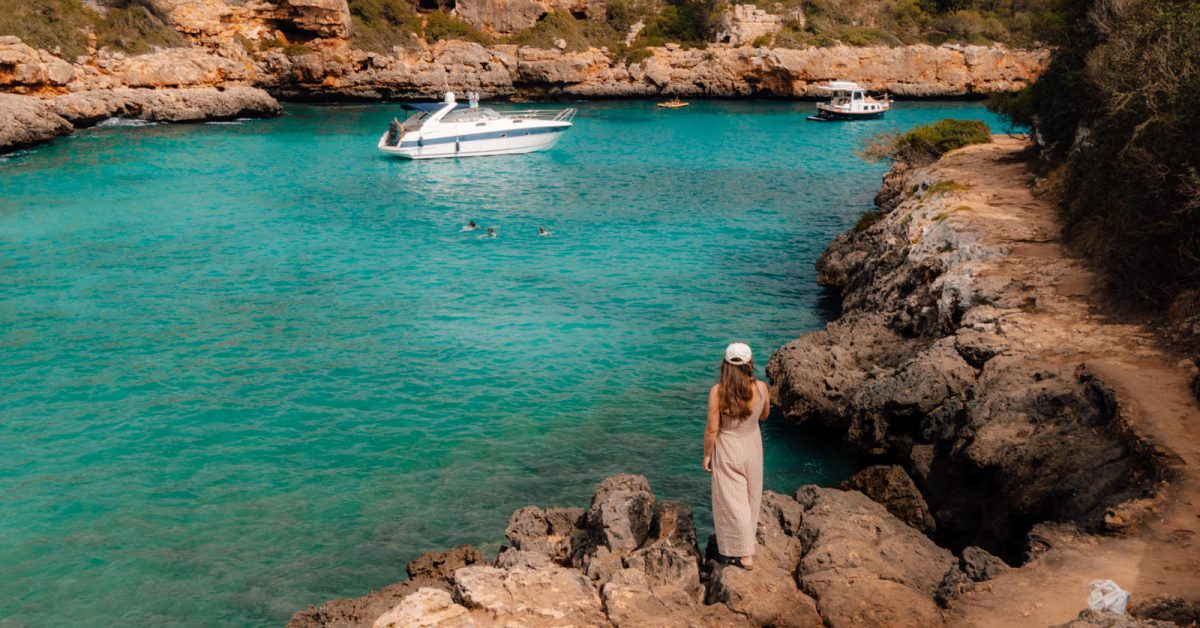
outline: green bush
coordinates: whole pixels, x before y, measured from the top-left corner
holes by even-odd
[[[0,0],[0,34],[15,35],[31,46],[48,50],[72,61],[86,52],[87,32],[93,32],[97,38],[97,46],[134,54],[146,53],[156,47],[175,47],[188,45],[186,40],[148,7],[138,2],[130,2],[122,7],[109,8],[103,15],[77,0]]]
[[[1022,95],[993,101],[992,105],[1016,123],[1031,125],[1054,172],[1051,180],[1061,181],[1065,231],[1071,243],[1105,273],[1115,293],[1151,308],[1167,308],[1177,296],[1200,289],[1200,138],[1200,4],[1190,0],[1090,0],[1077,3],[1073,13],[1066,16],[1055,56],[1043,76]]]
[[[383,53],[391,53],[394,46],[404,46],[412,42],[412,35],[420,36],[423,32],[421,20],[409,0],[348,0],[351,16],[351,44],[357,48]]]
[[[437,12],[427,15],[424,33],[425,39],[430,42],[445,40],[455,40],[473,42],[483,44],[490,44],[494,43],[493,39],[480,31],[473,26],[448,14]]]
[[[722,12],[727,7],[712,0],[673,0],[664,6],[655,18],[648,22],[638,37],[641,44],[657,46],[667,43],[677,43],[686,47],[704,47],[715,38]]]
[[[949,151],[973,144],[990,143],[992,134],[986,124],[978,120],[960,120],[947,119],[920,126],[902,134],[884,133],[869,139],[859,155],[870,160],[887,159],[917,165],[932,163]]]

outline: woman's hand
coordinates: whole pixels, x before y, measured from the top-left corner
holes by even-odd
[[[712,459],[711,455],[705,455],[703,461],[703,467],[705,472],[712,473]]]

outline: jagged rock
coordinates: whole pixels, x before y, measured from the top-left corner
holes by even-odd
[[[1200,599],[1190,602],[1180,597],[1163,595],[1142,599],[1135,597],[1128,611],[1131,616],[1146,620],[1156,620],[1164,622],[1171,622],[1179,626],[1191,626],[1200,625]]]
[[[586,515],[586,526],[589,536],[589,547],[584,548],[583,555],[574,560],[574,564],[586,567],[593,562],[620,565],[619,557],[638,549],[647,538],[651,525],[654,496],[645,477],[640,475],[620,474],[604,479],[598,488]],[[609,574],[614,570],[606,569]]]
[[[957,565],[953,565],[947,569],[934,596],[935,600],[942,608],[949,608],[952,601],[975,589],[975,582]]]
[[[900,466],[892,465],[876,465],[857,472],[840,486],[843,490],[857,490],[884,506],[891,513],[903,521],[927,534],[931,533],[935,527],[934,521],[923,498],[911,479]]]
[[[6,151],[48,141],[58,136],[71,133],[74,129],[70,122],[57,114],[45,101],[35,97],[12,94],[0,94],[0,151]]]
[[[406,570],[410,580],[421,582],[434,582],[441,581],[449,584],[453,582],[453,576],[456,570],[463,567],[483,563],[483,556],[475,548],[469,545],[463,545],[452,549],[439,552],[428,552],[415,559],[407,564]]]
[[[596,625],[606,623],[600,599],[588,578],[576,570],[562,567],[535,570],[519,567],[507,570],[486,566],[473,566],[460,569],[455,574],[454,600],[467,608],[481,610],[493,621],[500,623],[515,622],[537,622],[544,625]]]
[[[952,555],[860,493],[806,486],[797,491],[796,499],[804,508],[799,537],[806,550],[800,564],[800,587],[815,599],[821,615],[831,626],[872,625],[942,625],[941,616],[933,600],[947,568],[954,564]]]
[[[964,549],[960,558],[960,566],[966,576],[976,583],[990,580],[1011,569],[1004,561],[981,548],[972,546]]]
[[[651,627],[672,628],[676,626],[701,627],[746,626],[752,625],[746,617],[735,613],[723,605],[702,605],[691,595],[673,586],[652,584],[642,569],[631,568],[618,571],[601,588],[608,619],[619,628],[634,628]]]
[[[465,621],[470,612],[466,608],[455,603],[450,594],[445,590],[433,588],[423,588],[406,597],[401,603],[379,617],[372,624],[372,628],[419,628],[450,625]]]
[[[1115,613],[1111,611],[1099,611],[1087,609],[1080,612],[1076,619],[1050,628],[1173,628],[1177,624],[1150,619],[1140,619],[1126,615]]]
[[[329,38],[346,38],[349,34],[351,23],[351,14],[346,0],[278,0],[268,3],[256,3],[254,15],[258,19],[285,25],[291,30],[301,31],[310,37]]]
[[[527,506],[514,512],[510,519],[505,535],[515,549],[526,551],[541,553],[554,560],[563,561],[568,560],[573,549],[584,541],[584,510],[580,508],[560,508],[542,509],[535,506]]]

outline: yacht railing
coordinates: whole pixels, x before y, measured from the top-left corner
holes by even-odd
[[[577,112],[576,108],[568,108],[560,110],[530,110],[503,112],[507,117],[525,120],[538,120],[568,122],[574,118]]]

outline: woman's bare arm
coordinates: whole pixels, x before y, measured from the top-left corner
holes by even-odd
[[[706,472],[712,472],[712,456],[720,424],[720,412],[719,385],[714,385],[710,390],[708,397],[708,404],[706,426],[704,437],[704,448],[703,467]]]
[[[762,382],[762,386],[759,393],[764,395],[764,405],[762,413],[759,418],[760,422],[767,420],[771,406],[771,397],[769,385],[765,382]]]

